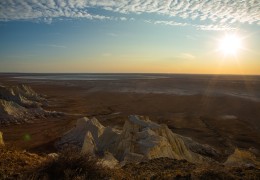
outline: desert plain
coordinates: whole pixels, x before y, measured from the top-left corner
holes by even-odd
[[[259,156],[258,151],[260,147],[260,76],[254,76],[208,75],[199,75],[143,74],[139,75],[133,74],[123,74],[123,78],[119,75],[111,75],[113,79],[72,79],[46,78],[46,74],[13,74],[9,73],[0,75],[0,84],[11,86],[20,84],[24,84],[28,85],[38,93],[44,95],[48,101],[48,105],[45,109],[53,111],[62,112],[63,116],[48,118],[40,118],[32,123],[19,124],[6,126],[1,125],[0,129],[3,133],[5,143],[22,149],[26,149],[32,152],[41,153],[55,152],[54,142],[75,125],[76,120],[81,117],[96,117],[100,122],[106,126],[116,126],[121,127],[129,115],[134,114],[147,116],[153,121],[161,124],[165,124],[175,133],[189,137],[198,142],[203,144],[207,144],[215,148],[224,154],[229,154],[232,149],[237,148],[248,149],[255,152]],[[114,78],[114,76],[120,76],[120,78]],[[110,75],[103,74],[105,77]]]

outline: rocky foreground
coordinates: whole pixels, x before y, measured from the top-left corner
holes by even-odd
[[[228,157],[224,163],[219,162],[213,158],[218,153],[210,147],[199,144],[191,140],[173,133],[167,127],[156,124],[148,120],[140,120],[138,116],[131,116],[125,125],[122,131],[116,131],[117,135],[113,139],[107,132],[106,127],[103,126],[95,119],[90,120],[86,118],[78,120],[77,126],[63,136],[57,145],[64,148],[57,153],[45,154],[35,154],[28,152],[11,148],[4,145],[3,137],[0,135],[0,179],[102,179],[259,179],[260,175],[260,167],[253,154],[247,151],[237,149]],[[149,134],[137,136],[148,130]],[[202,152],[211,152],[210,155],[205,156]],[[81,123],[81,131],[75,131],[79,126]],[[85,136],[80,136],[86,132]],[[147,143],[143,144],[144,139]],[[114,129],[110,128],[109,132]],[[95,142],[94,136],[97,138]]]
[[[195,142],[191,139],[174,133],[165,125],[155,123],[144,117],[135,115],[129,117],[122,129],[117,129],[110,127],[105,127],[95,118],[90,119],[86,118],[79,119],[75,127],[61,137],[61,139],[55,143],[59,149],[58,153],[44,154],[44,151],[41,155],[31,153],[24,150],[19,150],[5,146],[2,134],[0,131],[0,179],[259,179],[260,175],[260,166],[254,154],[245,150],[235,149],[233,154],[227,157],[224,162],[218,161],[218,157],[222,155],[212,147]]]

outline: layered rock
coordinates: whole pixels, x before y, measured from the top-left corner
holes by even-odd
[[[184,137],[174,133],[165,125],[161,125],[153,122],[148,119],[145,119],[139,116],[130,116],[128,120],[125,123],[122,131],[120,131],[110,127],[105,127],[98,122],[95,118],[91,119],[85,118],[79,119],[75,128],[66,133],[57,144],[60,147],[65,144],[67,145],[71,144],[79,146],[82,150],[83,153],[108,152],[120,162],[123,164],[130,162],[138,162],[156,158],[165,157],[176,159],[185,159],[190,162],[196,163],[209,162],[213,160],[209,157],[214,157],[218,155],[217,151],[208,146],[202,145],[193,141],[189,138]]]
[[[61,115],[61,113],[52,112],[43,110],[45,109],[42,108],[47,105],[47,100],[42,96],[38,94],[29,87],[30,86],[22,85],[11,87],[0,86],[0,124],[6,124],[4,125],[15,124],[13,123],[18,124],[26,122],[31,122],[35,119],[43,118],[47,116],[57,115]]]

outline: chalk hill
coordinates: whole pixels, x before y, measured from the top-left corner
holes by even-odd
[[[0,85],[0,124],[4,125],[17,124],[23,123],[26,122],[31,122],[36,119],[42,118],[50,116],[57,114],[56,112],[52,112],[44,110],[43,107],[48,105],[47,104],[47,100],[41,95],[37,93],[30,87],[26,85],[21,85],[10,87],[8,87]]]
[[[197,163],[210,162],[219,155],[217,151],[210,146],[199,144],[191,139],[174,133],[165,125],[161,125],[153,122],[140,116],[132,115],[125,123],[122,130],[118,130],[110,127],[105,127],[101,124],[100,124],[96,118],[90,119],[84,117],[78,120],[76,126],[64,135],[56,144],[60,148],[73,144],[81,148],[83,153],[88,153],[105,152],[110,154],[123,164],[131,162],[139,162],[155,158],[166,157],[176,159],[184,159],[190,162]]]

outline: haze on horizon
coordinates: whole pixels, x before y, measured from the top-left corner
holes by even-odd
[[[65,1],[59,0],[38,1],[32,0],[6,0],[0,2],[0,72],[70,72],[91,73],[95,72],[102,73],[106,72],[111,73],[182,73],[215,74],[260,74],[260,1],[254,0],[243,0],[239,1],[233,0],[203,0],[199,2],[194,0],[167,0],[163,1],[159,0],[136,1],[126,0],[69,0]]]

